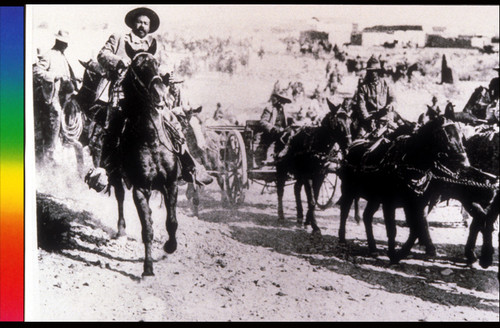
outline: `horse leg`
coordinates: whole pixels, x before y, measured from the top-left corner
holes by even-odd
[[[313,234],[321,234],[320,228],[317,225],[317,223],[315,217],[315,212],[314,214],[316,204],[315,199],[313,187],[314,189],[314,182],[310,179],[304,179],[304,186],[306,194],[308,206],[308,210],[306,214],[306,222],[310,223],[313,230]]]
[[[200,204],[199,193],[200,187],[195,185],[193,185],[193,190],[194,188],[193,195],[193,211],[194,216],[198,217],[199,215],[199,202]]]
[[[145,251],[144,270],[142,276],[154,276],[153,268],[152,249],[152,245],[154,234],[151,214],[151,210],[148,203],[149,202],[150,192],[144,189],[133,187],[133,197],[141,223],[142,227],[142,239],[145,246]]]
[[[176,214],[176,207],[178,190],[178,186],[176,181],[170,181],[165,187],[163,192],[165,200],[167,215],[166,227],[169,237],[168,241],[165,243],[164,248],[165,252],[171,254],[177,249],[176,232],[178,225]]]
[[[360,224],[358,223],[361,221],[361,217],[359,213],[359,197],[356,197],[354,200],[355,219],[356,223]]]
[[[48,136],[47,155],[47,159],[52,162],[54,161],[54,152],[56,147],[57,141],[59,137],[61,125],[60,119],[61,113],[61,108],[58,102],[54,102],[50,107],[49,117],[50,123],[50,132]]]
[[[73,145],[75,152],[77,163],[78,173],[80,178],[83,178],[85,173],[84,170],[84,162],[83,147],[81,143],[77,141],[73,142]]]
[[[492,236],[494,228],[494,220],[488,219],[485,223],[481,231],[483,238],[483,244],[481,250],[481,254],[479,259],[479,263],[483,268],[487,268],[491,265],[493,261],[493,257],[494,249],[492,243]]]
[[[277,170],[276,175],[277,179],[276,182],[277,189],[278,203],[278,220],[281,220],[280,221],[285,219],[283,209],[283,200],[284,190],[286,179],[286,172],[283,166],[277,166]]]
[[[375,213],[378,209],[380,205],[379,203],[372,201],[368,201],[363,214],[363,220],[365,227],[369,251],[372,256],[376,256],[378,251],[377,249],[375,240],[373,234],[372,223],[373,217]]]
[[[118,207],[118,221],[117,225],[118,231],[116,237],[121,237],[126,235],[125,228],[126,230],[126,223],[124,217],[124,209],[123,209],[125,190],[120,178],[113,178],[116,180],[111,184],[114,188],[115,197],[117,201]]]
[[[346,242],[345,234],[346,232],[346,223],[352,203],[355,198],[350,195],[348,197],[348,193],[344,190],[339,201],[340,205],[340,217],[339,238],[339,242],[345,244]]]
[[[481,250],[481,254],[479,263],[483,268],[487,268],[492,264],[493,260],[493,255],[494,251],[492,243],[492,236],[494,229],[494,224],[498,217],[500,208],[499,199],[498,193],[494,198],[492,202],[486,209],[486,213],[484,213],[484,219],[485,223],[481,231],[483,236],[483,245]]]
[[[465,255],[467,260],[467,264],[469,264],[469,265],[473,263],[477,260],[474,250],[479,232],[481,230],[482,222],[475,216],[474,215],[471,224],[469,228],[469,233],[465,247]]]
[[[403,245],[397,256],[398,261],[407,257],[409,254],[417,239],[418,238],[422,238],[417,231],[419,230],[418,225],[419,225],[417,215],[413,210],[405,206],[404,208],[406,221],[408,225],[409,229],[409,236],[407,240]]]
[[[296,203],[297,215],[297,223],[300,224],[303,222],[303,208],[301,199],[301,195],[302,183],[298,178],[294,185],[294,191]]]
[[[436,249],[432,241],[429,231],[429,227],[427,219],[425,213],[425,204],[420,203],[413,207],[415,207],[413,211],[416,220],[416,224],[415,229],[416,227],[417,238],[419,238],[420,244],[424,245],[426,249],[426,254],[430,256],[436,256]]]
[[[388,256],[392,264],[399,263],[399,259],[396,255],[395,248],[396,241],[395,240],[397,232],[397,229],[395,221],[395,206],[390,203],[384,203],[383,206],[384,220],[385,222],[388,241]]]

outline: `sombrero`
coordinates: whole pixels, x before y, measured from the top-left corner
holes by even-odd
[[[147,16],[150,20],[150,29],[149,33],[153,33],[154,32],[158,29],[160,22],[160,20],[157,14],[152,10],[148,8],[144,7],[140,7],[135,9],[134,9],[127,13],[125,17],[125,22],[128,27],[133,28],[135,21],[136,17],[143,15]]]
[[[280,103],[285,104],[293,102],[288,98],[286,97],[281,93],[279,93],[275,91],[271,94],[270,101],[274,96]]]

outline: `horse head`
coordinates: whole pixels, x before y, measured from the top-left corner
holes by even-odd
[[[159,64],[150,52],[139,52],[134,56],[123,81],[123,87],[127,102],[141,103],[153,108],[166,107],[168,103],[167,98],[168,94],[168,90],[159,72]],[[137,106],[127,106],[132,109]],[[141,108],[140,105],[137,109]]]
[[[434,120],[430,120],[419,128],[416,133],[414,141],[419,149],[416,154],[420,162],[429,164],[429,162],[438,163],[452,170],[470,166],[458,125],[442,116],[437,116]]]
[[[444,117],[450,120],[455,120],[454,109],[455,106],[450,102],[448,102],[445,108]]]
[[[342,108],[342,104],[335,105],[327,98],[326,98],[328,106],[330,111],[323,119],[320,126],[328,128],[338,141],[341,148],[346,149],[350,145],[352,141],[351,130],[351,120],[349,115],[347,111]]]

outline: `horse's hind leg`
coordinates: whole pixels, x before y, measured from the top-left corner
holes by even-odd
[[[301,224],[303,220],[303,208],[301,198],[302,182],[299,180],[297,180],[294,185],[294,191],[296,203],[297,215],[297,224]]]
[[[360,224],[358,223],[361,221],[361,217],[359,213],[359,197],[357,197],[354,199],[354,203],[355,219],[356,223]],[[366,210],[365,211],[366,213]]]
[[[169,237],[168,241],[165,243],[164,248],[165,252],[171,254],[177,249],[176,232],[178,225],[176,217],[176,205],[177,201],[178,187],[175,181],[170,181],[164,188],[163,192],[165,201],[167,214],[166,227]]]
[[[142,239],[144,243],[145,247],[145,251],[144,270],[142,276],[154,276],[153,268],[152,249],[152,245],[154,234],[151,214],[151,210],[148,203],[150,195],[149,191],[139,188],[133,187],[133,197],[138,213],[141,222],[142,228]]]
[[[315,217],[315,209],[316,203],[315,199],[313,181],[309,179],[304,179],[304,186],[307,198],[308,208],[308,210],[306,214],[306,222],[310,223],[313,230],[312,232],[318,234],[316,233],[321,233],[320,229],[317,224]]]

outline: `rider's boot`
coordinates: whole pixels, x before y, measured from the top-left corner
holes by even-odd
[[[213,177],[210,176],[202,165],[196,162],[196,161],[187,150],[183,144],[182,150],[179,156],[181,162],[182,172],[182,179],[187,182],[196,183],[199,185],[208,185],[213,181]]]

